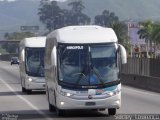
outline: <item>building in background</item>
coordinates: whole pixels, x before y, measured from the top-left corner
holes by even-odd
[[[157,56],[160,55],[160,46],[158,45],[155,46],[153,43],[151,48],[145,41],[145,39],[140,39],[138,33],[137,34],[138,30],[139,32],[140,26],[137,22],[128,22],[128,35],[130,39],[131,47],[131,57],[135,57],[139,58],[141,57],[145,58],[148,57],[146,56],[151,57],[153,56],[153,54]],[[149,56],[147,54],[147,50],[148,48],[148,52],[150,56]]]

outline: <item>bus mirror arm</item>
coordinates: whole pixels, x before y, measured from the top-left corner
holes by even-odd
[[[120,55],[122,64],[126,64],[127,62],[127,56],[126,49],[120,44],[118,44],[119,48],[118,48],[120,52]]]

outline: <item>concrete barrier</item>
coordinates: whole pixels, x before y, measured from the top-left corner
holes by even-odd
[[[18,57],[18,54],[6,54],[4,55],[0,55],[0,60],[5,61],[10,61],[11,59],[11,57]]]
[[[145,76],[130,74],[121,74],[121,76],[122,84],[134,87],[143,89],[151,91],[158,92],[160,93],[160,78],[157,77]]]

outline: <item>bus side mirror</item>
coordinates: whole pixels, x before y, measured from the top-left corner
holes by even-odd
[[[25,60],[25,54],[24,56],[25,52],[24,49],[22,50],[20,56],[21,54],[20,58],[23,63]]]
[[[127,56],[126,49],[120,44],[118,44],[119,48],[118,48],[120,52],[120,55],[122,64],[126,64],[127,62]]]
[[[56,53],[56,46],[54,46],[51,53],[51,57],[52,61],[51,59],[51,64],[55,66],[57,65],[57,61],[55,60],[57,60]]]

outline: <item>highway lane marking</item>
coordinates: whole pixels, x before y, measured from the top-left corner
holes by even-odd
[[[48,116],[42,111],[41,111],[34,105],[29,101],[26,99],[21,95],[20,95],[16,92],[15,91],[13,88],[2,79],[0,77],[0,81],[6,86],[19,98],[25,102],[33,109],[39,114],[43,116],[45,118],[47,118],[47,120],[52,120],[48,118],[50,117]]]

